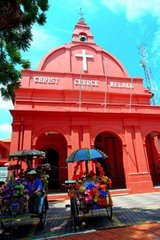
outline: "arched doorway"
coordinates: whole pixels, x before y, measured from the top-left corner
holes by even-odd
[[[43,163],[49,163],[51,167],[52,168],[48,171],[49,177],[49,184],[48,186],[49,190],[54,189],[58,189],[60,187],[59,180],[59,154],[55,149],[49,148],[47,149],[45,149],[46,155],[46,157]]]
[[[36,142],[35,149],[40,149],[46,152],[46,157],[43,162],[44,163],[48,163],[51,165],[51,169],[52,170],[48,171],[49,177],[49,191],[59,190],[64,182],[67,178],[67,174],[68,174],[66,163],[67,153],[67,142],[64,136],[60,133],[54,130],[50,131],[47,131],[42,133],[38,138]]]
[[[106,153],[108,157],[107,159],[102,161],[101,163],[105,171],[105,174],[112,179],[112,187],[115,188],[126,188],[125,179],[125,177],[123,165],[123,160],[122,143],[119,137],[114,134],[110,132],[102,132],[96,136],[94,144],[95,146],[95,148],[97,148],[101,150]]]
[[[148,160],[150,171],[151,176],[152,180],[154,186],[159,185],[160,185],[160,133],[154,132],[150,132],[146,137],[146,148],[148,159]]]

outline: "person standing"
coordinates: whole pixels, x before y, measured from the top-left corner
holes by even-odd
[[[43,187],[41,179],[37,176],[37,172],[33,169],[27,172],[27,189],[30,197],[29,200],[29,212],[34,213],[41,213],[42,206],[43,202],[43,198],[44,194],[43,191]]]

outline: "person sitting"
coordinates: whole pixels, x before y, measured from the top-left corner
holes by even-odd
[[[44,195],[43,191],[43,187],[41,179],[37,176],[37,172],[33,169],[27,172],[27,186],[28,192],[30,196],[29,201],[29,212],[34,213],[41,213],[43,201],[43,197]]]

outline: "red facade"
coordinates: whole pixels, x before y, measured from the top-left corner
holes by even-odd
[[[64,181],[72,178],[73,164],[66,165],[66,158],[76,149],[87,147],[95,147],[100,149],[106,153],[109,157],[102,163],[106,174],[112,179],[114,192],[119,192],[135,193],[157,191],[160,184],[160,107],[156,106],[151,106],[150,101],[152,95],[149,90],[143,87],[143,79],[138,77],[131,78],[122,64],[113,56],[97,45],[95,43],[89,28],[82,18],[80,19],[73,32],[72,41],[48,53],[42,60],[36,71],[28,70],[22,70],[21,88],[16,91],[14,108],[11,112],[13,119],[12,127],[13,127],[10,152],[25,149],[38,149],[48,152],[44,162],[50,162],[52,169],[50,175],[50,189],[59,188]],[[93,168],[91,162],[89,168]]]
[[[3,139],[5,140],[1,140],[0,143],[0,167],[5,166],[5,164],[9,163],[8,162],[8,157],[10,149],[10,139]]]

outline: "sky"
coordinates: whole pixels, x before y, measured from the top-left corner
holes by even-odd
[[[93,35],[95,43],[119,60],[130,76],[136,77],[140,77],[144,79],[144,87],[146,84],[144,70],[140,63],[144,59],[151,71],[153,86],[157,94],[159,93],[160,83],[160,70],[159,70],[160,54],[160,0],[57,0],[49,0],[50,7],[47,13],[47,21],[44,26],[34,25],[32,29],[33,36],[33,40],[29,50],[23,54],[23,58],[30,60],[31,64],[31,70],[36,70],[42,58],[49,52],[55,48],[59,47],[72,40],[72,35],[74,28],[80,17],[80,9],[82,10],[85,21]],[[6,139],[11,137],[11,128],[12,118],[9,110],[14,108],[10,101],[3,101],[0,96],[0,140]],[[145,58],[140,54],[139,47],[143,45],[145,46]]]

